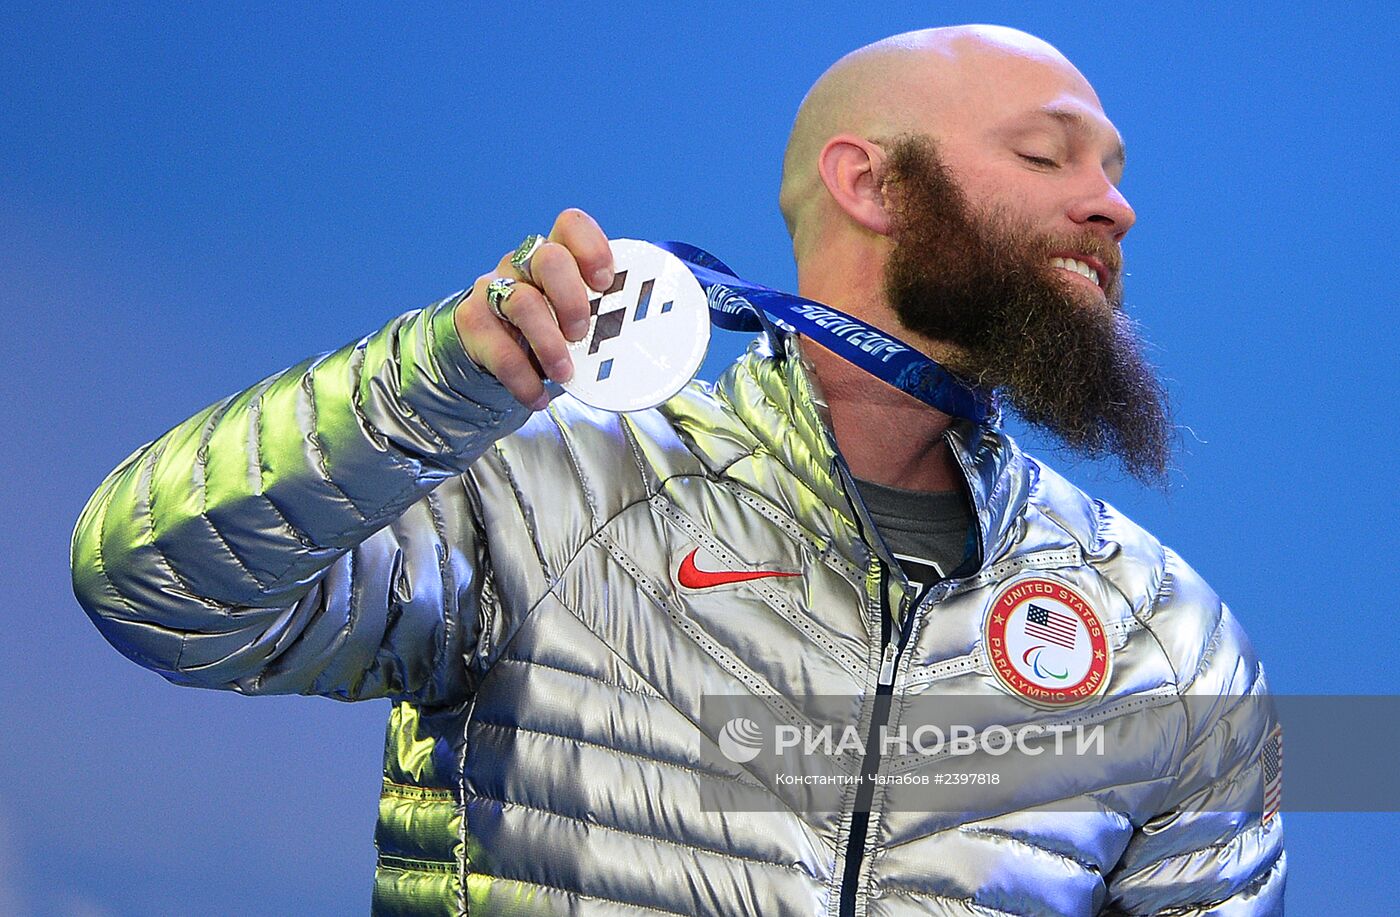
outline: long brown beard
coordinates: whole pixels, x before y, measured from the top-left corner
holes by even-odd
[[[904,135],[891,144],[884,182],[894,219],[891,235],[894,246],[884,272],[885,295],[904,327],[920,336],[953,345],[957,354],[944,360],[949,368],[994,391],[1024,420],[1053,434],[1075,452],[1091,458],[1114,454],[1129,472],[1144,482],[1163,483],[1171,457],[1169,410],[1165,390],[1143,355],[1136,324],[1122,312],[1118,249],[1095,232],[1047,238],[999,213],[976,214],[928,136]],[[1086,294],[1049,262],[1055,252],[1089,253],[1108,266],[1114,278],[1107,291],[1108,304],[1088,302]]]

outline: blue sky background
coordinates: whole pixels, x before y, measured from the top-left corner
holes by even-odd
[[[1302,5],[897,3],[840,5],[493,4],[489,12],[410,5],[140,5],[123,13],[67,4],[6,4],[0,17],[0,301],[8,334],[3,371],[3,637],[0,654],[0,914],[64,915],[362,913],[368,906],[385,701],[351,705],[306,698],[255,699],[173,687],[110,650],[70,595],[68,534],[85,500],[120,458],[200,408],[312,353],[329,350],[469,283],[528,231],[546,228],[562,206],[583,206],[614,236],[685,239],[710,249],[752,280],[792,289],[795,273],[775,200],[781,151],[798,101],[822,69],[851,48],[905,29],[977,20],[1016,25],[1056,43],[1092,81],[1130,148],[1124,190],[1140,218],[1127,240],[1127,303],[1146,326],[1187,432],[1169,495],[1144,490],[1111,468],[1048,456],[1078,482],[1154,530],[1207,576],[1246,624],[1278,693],[1396,693],[1396,393],[1396,16],[1394,4]],[[1396,815],[1289,814],[1291,915],[1394,913],[1387,880],[1400,853]],[[719,332],[703,374],[711,378],[746,342]]]

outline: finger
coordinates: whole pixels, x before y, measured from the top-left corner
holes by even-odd
[[[560,243],[571,252],[578,265],[581,275],[592,289],[600,292],[608,289],[613,279],[614,267],[607,237],[590,215],[576,208],[569,208],[560,213],[549,235],[549,241]]]
[[[472,293],[459,309],[456,316],[459,335],[470,359],[498,379],[517,400],[538,410],[548,403],[549,396],[542,383],[542,373],[532,361],[523,333],[511,325],[498,319],[488,308],[483,291],[494,275],[486,275],[479,279]]]
[[[557,382],[566,382],[572,377],[573,367],[566,341],[548,301],[539,289],[527,283],[518,282],[512,292],[500,308],[507,321],[524,335],[530,349],[538,358],[548,377]]]
[[[479,336],[468,352],[520,402],[538,411],[550,401],[540,375],[531,362],[527,348],[522,338],[511,332],[508,326],[494,320],[497,328]]]
[[[532,256],[530,268],[536,286],[540,288],[554,312],[558,325],[569,340],[580,341],[586,336],[589,325],[589,291],[582,277],[578,263],[570,250],[558,243],[546,242]]]

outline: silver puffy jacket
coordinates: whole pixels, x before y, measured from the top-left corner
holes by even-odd
[[[955,424],[948,435],[976,507],[982,563],[975,575],[945,582],[910,609],[908,584],[874,533],[837,450],[796,337],[762,337],[713,386],[696,383],[659,409],[615,416],[561,397],[533,416],[466,358],[451,318],[459,293],[339,350],[304,361],[204,410],[130,456],[103,483],[81,515],[72,541],[74,591],[103,635],[127,656],[178,684],[257,694],[318,694],[342,700],[391,698],[373,902],[375,914],[572,915],[900,915],[1281,914],[1285,873],[1280,817],[1260,818],[1261,749],[1274,723],[1244,698],[1265,693],[1264,673],[1238,623],[1188,565],[1113,508],[1089,498],[994,429]],[[961,815],[892,804],[893,791],[867,796],[869,816],[855,817],[853,795],[829,812],[799,811],[758,761],[741,766],[718,754],[704,699],[715,694],[846,696],[851,724],[896,716],[911,696],[1009,696],[992,672],[982,634],[989,603],[1001,584],[1030,571],[1056,576],[1087,596],[1104,622],[1114,661],[1106,695],[1072,711],[1151,732],[1140,753],[1017,788],[1016,807]],[[800,571],[702,590],[677,587],[677,566],[699,546],[711,569]],[[910,622],[905,641],[887,656],[892,608]],[[892,757],[856,762],[883,771],[922,766]],[[731,812],[700,800],[731,799]]]

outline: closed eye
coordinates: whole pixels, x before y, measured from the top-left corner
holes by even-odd
[[[1054,160],[1046,157],[1037,156],[1021,153],[1016,154],[1024,160],[1038,166],[1049,168],[1057,167],[1058,163]]]

